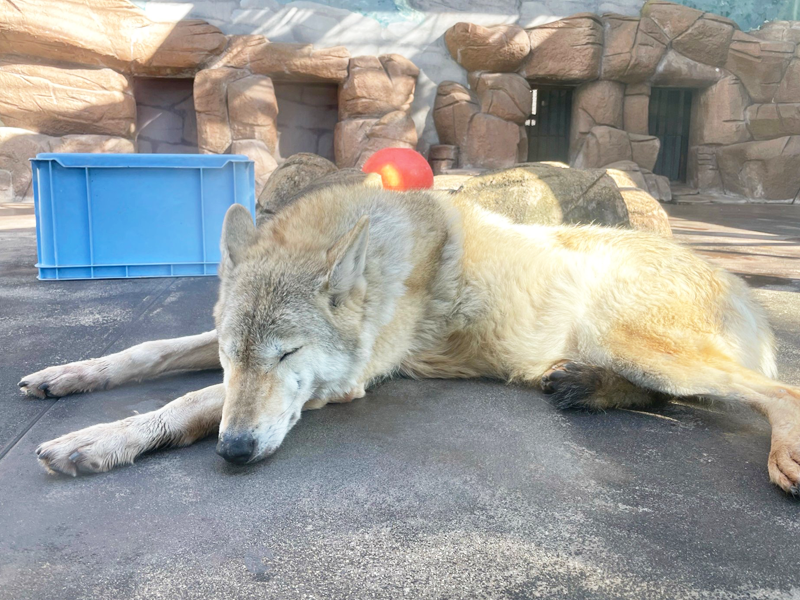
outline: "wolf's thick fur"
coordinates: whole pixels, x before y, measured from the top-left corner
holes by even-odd
[[[742,281],[671,241],[636,231],[590,227],[522,226],[447,194],[432,192],[397,193],[355,185],[318,189],[285,208],[256,230],[247,211],[234,205],[228,213],[223,231],[220,297],[215,310],[217,332],[145,344],[108,357],[53,367],[24,378],[20,385],[28,394],[57,396],[109,386],[171,370],[224,366],[224,384],[185,396],[158,411],[84,429],[43,444],[36,453],[47,469],[63,472],[104,471],[158,446],[187,444],[219,428],[218,452],[232,462],[251,462],[274,452],[304,409],[360,398],[371,383],[397,373],[418,377],[489,377],[541,387],[554,395],[557,405],[595,410],[640,405],[669,396],[700,396],[743,402],[766,414],[774,429],[769,466],[770,479],[786,491],[797,493],[800,475],[800,390],[777,382],[772,333],[763,312]]]

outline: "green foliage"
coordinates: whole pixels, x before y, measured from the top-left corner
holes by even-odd
[[[736,21],[742,30],[746,31],[757,28],[766,21],[781,20],[800,20],[800,0],[677,0],[683,4],[690,7],[724,16]]]

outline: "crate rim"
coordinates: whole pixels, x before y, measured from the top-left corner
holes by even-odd
[[[55,162],[64,168],[186,168],[190,169],[207,168],[222,168],[231,162],[255,164],[253,160],[244,155],[238,154],[167,154],[145,153],[40,153],[29,159],[30,162],[39,161]]]

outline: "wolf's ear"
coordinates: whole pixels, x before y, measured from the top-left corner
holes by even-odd
[[[221,275],[242,260],[245,249],[252,244],[256,237],[256,228],[251,214],[243,205],[233,204],[226,213],[222,229],[220,246],[221,256],[219,271]]]
[[[328,282],[328,290],[335,304],[339,304],[355,287],[363,276],[366,263],[366,255],[368,240],[369,216],[363,215],[352,230],[343,236],[328,250],[327,257],[329,269]]]

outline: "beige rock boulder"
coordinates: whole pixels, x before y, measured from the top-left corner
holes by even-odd
[[[365,56],[350,59],[349,75],[339,90],[339,119],[374,117],[379,118],[385,114],[399,110],[407,112],[413,99],[416,80],[420,70],[412,63],[399,55],[389,55],[381,57]]]
[[[650,232],[666,238],[672,237],[672,233],[668,215],[653,196],[646,191],[635,188],[627,188],[619,190],[627,209],[629,226],[633,229]]]
[[[522,125],[531,113],[531,105],[532,97],[530,85],[523,77],[514,73],[479,73],[475,79],[475,91],[479,101],[482,112]]]
[[[367,138],[374,140],[381,139],[391,142],[397,142],[399,146],[393,146],[392,144],[376,146],[375,150],[385,147],[409,147],[414,148],[417,142],[417,137],[416,128],[413,121],[409,115],[403,111],[395,111],[385,115],[379,119],[367,134]]]
[[[417,78],[420,72],[418,67],[408,59],[398,54],[390,54],[377,57],[392,84],[391,104],[389,112],[399,110],[408,112],[413,101]]]
[[[602,80],[587,83],[578,87],[573,98],[573,110],[576,105],[580,111],[585,113],[594,125],[604,125],[621,128],[623,124],[623,110],[625,86],[619,82]]]
[[[362,119],[349,119],[345,121],[340,121],[336,124],[334,132],[334,152],[336,165],[342,168],[354,167],[357,163],[364,147],[367,141],[367,134],[373,126],[377,123],[378,119],[374,118],[366,118]]]
[[[722,185],[721,179],[719,171],[716,152],[717,146],[691,146],[689,149],[687,165],[687,183],[692,187],[702,191],[712,191],[721,189]]]
[[[588,13],[579,14],[527,30],[530,38],[531,52],[520,66],[518,72],[527,79],[535,79],[541,82],[568,83],[576,83],[596,79],[599,75],[603,49],[603,25],[597,17]]]
[[[746,114],[746,125],[755,140],[765,140],[780,137],[788,134],[783,132],[783,128],[778,111],[778,105],[770,103],[771,104],[754,104],[747,107]]]
[[[320,156],[309,153],[298,153],[290,157],[275,170],[257,199],[257,221],[259,225],[274,216],[277,212],[318,189],[332,186],[347,185],[360,185],[376,187],[382,187],[379,175],[363,173],[360,169],[350,168],[337,169],[334,164]]]
[[[651,90],[650,84],[628,84],[625,89],[625,94],[623,104],[623,129],[632,133],[645,134],[649,134],[649,105]]]
[[[461,22],[448,29],[444,37],[446,45],[452,57],[468,71],[514,72],[530,51],[530,40],[524,29],[514,25],[500,25],[489,27]]]
[[[608,165],[604,168],[607,174],[613,179],[620,190],[631,188],[638,189],[647,192],[652,199],[666,202],[671,201],[672,195],[668,179],[664,176],[656,175],[649,170],[641,168],[638,164],[632,161],[621,161]]]
[[[639,18],[612,13],[603,16],[602,20],[604,27],[604,48],[601,65],[601,76],[606,79],[619,80],[625,76],[631,57],[640,22]],[[653,72],[663,53],[663,49],[661,53],[656,59],[652,67]],[[658,31],[662,37],[663,32]]]
[[[153,76],[184,76],[191,75],[202,69],[204,64],[225,49],[226,38],[217,28],[202,20],[184,20],[174,23],[154,23],[147,28],[148,34],[146,39],[138,39],[132,46],[134,54],[130,69],[130,74]],[[135,40],[139,32],[134,30],[131,34]]]
[[[631,83],[638,83],[648,80],[654,73],[665,52],[669,40],[661,29],[650,19],[646,17],[639,19],[613,14],[603,16],[605,31],[605,44],[602,60],[602,78]]]
[[[794,55],[795,44],[787,42],[762,40],[758,38],[737,30],[733,35],[725,68],[738,77],[742,82],[754,103],[765,103],[772,102],[781,83],[784,75]]]
[[[10,190],[6,190],[6,201],[25,202],[33,200],[30,159],[43,152],[88,152],[131,153],[135,151],[133,142],[126,138],[101,135],[68,135],[61,137],[54,137],[14,127],[0,127],[0,172],[8,172],[4,177],[10,180]]]
[[[787,136],[766,141],[755,141],[721,147],[716,150],[719,171],[724,189],[728,193],[738,194],[751,198],[767,200],[794,200],[800,191],[800,136]]]
[[[644,169],[652,171],[655,165],[660,148],[660,142],[658,138],[650,135],[629,133],[628,135],[631,145],[631,152],[632,160]]]
[[[225,153],[232,142],[231,128],[228,116],[227,96],[228,86],[238,80],[249,76],[248,72],[242,69],[224,68],[214,68],[200,71],[195,78],[194,85],[194,101],[196,113],[198,146],[202,153]]]
[[[656,160],[660,146],[659,139],[653,136],[629,133],[616,128],[604,126],[596,126],[591,129],[572,162],[572,166],[578,168],[598,168],[622,161],[632,161],[638,164],[643,169],[652,170]]]
[[[652,197],[658,201],[663,202],[668,202],[672,201],[672,194],[669,180],[666,176],[658,175],[644,169],[643,173],[647,186],[647,190]]]
[[[583,169],[599,168],[614,163],[633,160],[629,136],[626,132],[616,128],[605,126],[595,126],[587,133],[584,140],[572,162],[573,167]]]
[[[604,169],[609,176],[613,179],[615,183],[620,189],[625,188],[636,188],[649,191],[648,185],[643,172],[639,165],[632,161],[620,161],[605,166]]]
[[[518,124],[484,113],[478,113],[472,117],[469,123],[466,143],[460,148],[461,156],[461,166],[468,167],[497,168],[509,167],[517,162],[520,134]]]
[[[435,175],[433,189],[441,191],[450,191],[455,192],[468,180],[475,175],[465,174],[443,174],[441,175]]]
[[[232,81],[227,87],[227,106],[232,140],[259,140],[265,144],[269,153],[274,153],[277,145],[277,116],[279,111],[273,84],[269,77],[261,75],[252,75]]]
[[[800,103],[782,104],[755,104],[748,107],[746,113],[747,127],[755,140],[764,140],[791,135],[800,135]]]
[[[97,134],[128,137],[133,135],[136,119],[136,105],[131,84],[127,77],[110,69],[102,68],[73,68],[32,63],[12,57],[0,58],[0,122],[10,127],[17,127],[51,135],[78,134]]]
[[[481,111],[477,97],[463,86],[454,82],[446,81],[439,84],[436,97],[434,102],[433,117],[440,144],[452,145],[461,147],[466,143],[468,126],[474,115]]]
[[[740,80],[734,76],[727,76],[715,84],[698,92],[693,107],[692,121],[693,125],[690,135],[690,145],[720,144],[724,145],[744,142],[750,139],[745,117],[745,110],[750,103],[749,97]]]
[[[675,39],[689,30],[704,14],[702,11],[679,4],[660,0],[649,0],[642,8],[641,13],[643,17],[647,17],[653,20],[662,30],[670,41]]]
[[[0,170],[8,172],[11,185],[11,192],[6,191],[3,195],[11,195],[4,199],[9,202],[33,202],[33,187],[31,183],[31,167],[28,161],[41,152],[51,152],[54,138],[46,135],[13,127],[0,127]]]
[[[268,219],[301,195],[310,185],[324,177],[337,172],[337,166],[320,156],[309,153],[298,153],[290,157],[274,171],[267,181],[261,193],[257,195],[257,219],[259,223]]]
[[[7,188],[4,192],[4,201],[11,202],[33,202],[33,195],[31,181],[32,175],[29,159],[35,157],[38,153],[51,151],[53,138],[49,136],[13,127],[0,127],[0,170],[10,174],[3,177],[10,180],[10,192]]]
[[[800,103],[777,104],[780,121],[783,126],[783,130],[789,135],[796,135],[800,134]]]
[[[707,13],[692,24],[686,31],[675,38],[672,42],[672,48],[684,56],[695,61],[716,67],[720,67],[724,65],[727,59],[729,46],[736,27],[730,20]]]
[[[217,28],[203,21],[183,20],[176,23],[155,23],[133,4],[124,0],[60,0],[56,2],[44,2],[37,0],[16,0],[0,4],[0,55],[12,53],[28,56],[95,66],[104,66],[131,74],[159,76],[192,75],[206,62],[225,48],[226,38]]]
[[[346,78],[350,55],[346,48],[340,46],[322,49],[316,49],[310,44],[269,43],[263,46],[261,50],[252,57],[250,68],[256,73],[269,75],[276,80],[298,81],[343,82]]]
[[[671,48],[664,56],[658,66],[652,81],[653,85],[665,87],[687,87],[692,88],[708,86],[716,82],[722,77],[721,69],[690,59]]]
[[[790,61],[773,98],[775,102],[784,103],[792,103],[800,100],[800,58],[795,58]]]
[[[628,225],[628,216],[626,206],[616,184],[604,171],[571,169],[542,163],[526,163],[508,169],[484,173],[468,179],[455,193],[460,200],[473,202],[491,211],[504,215],[516,223],[554,225],[565,223],[571,224],[592,223],[610,226]]]
[[[381,149],[391,147],[415,148],[417,143],[417,135],[414,123],[410,116],[404,111],[395,111],[385,115],[379,119],[350,119],[338,122],[334,131],[334,149],[337,165],[342,168],[353,167],[360,168],[367,159],[375,152]]]
[[[341,83],[347,78],[350,55],[348,50],[342,46],[320,49],[316,49],[310,44],[303,44],[271,42],[261,35],[231,36],[227,50],[208,66],[217,68],[224,67],[239,69],[249,69],[252,73],[270,76],[275,81],[291,81]]]
[[[230,153],[244,155],[251,159],[254,163],[255,179],[255,197],[259,198],[269,178],[278,166],[277,162],[273,156],[272,152],[262,140],[258,139],[248,139],[246,140],[234,140],[231,144]]]
[[[763,24],[759,29],[749,32],[752,35],[761,39],[772,41],[780,41],[785,42],[800,43],[800,21],[772,21]]]
[[[585,136],[596,126],[607,126],[619,129],[623,127],[623,101],[625,89],[624,85],[615,81],[602,80],[585,83],[577,87],[573,95],[572,108],[572,116],[570,128],[570,146],[574,149],[579,148]]]

